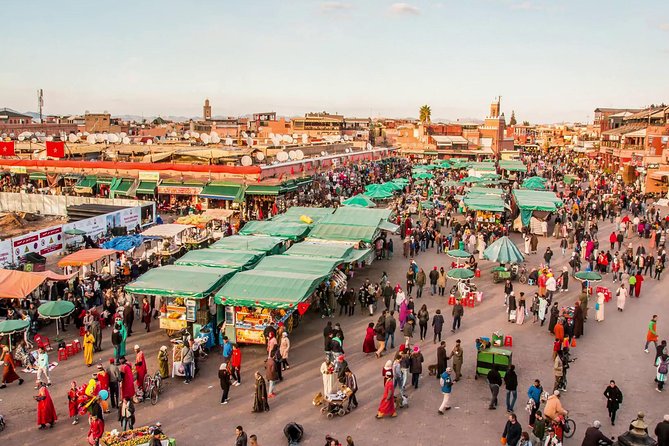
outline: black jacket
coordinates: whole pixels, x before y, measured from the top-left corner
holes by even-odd
[[[517,445],[521,437],[522,433],[522,429],[519,422],[513,423],[511,421],[507,421],[502,435],[507,441],[506,445]]]
[[[597,428],[591,426],[587,428],[584,439],[581,446],[600,446],[600,441],[605,444],[612,445],[613,441],[607,437]]]
[[[663,421],[658,423],[654,431],[654,432],[657,437],[658,442],[658,446],[669,446],[669,421]]]
[[[517,375],[515,371],[507,371],[506,375],[505,373],[504,381],[506,389],[510,391],[517,391],[518,382],[517,377]]]
[[[493,369],[492,369],[488,372],[487,377],[489,384],[496,384],[501,386],[502,382],[502,380],[501,376],[497,370]],[[507,444],[515,444],[510,442]]]

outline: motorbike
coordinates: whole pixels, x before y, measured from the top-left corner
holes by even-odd
[[[517,264],[513,264],[509,267],[505,266],[507,265],[496,267],[498,268],[493,269],[493,282],[498,283],[508,279],[512,280],[518,280],[522,284],[526,284],[528,279],[528,274],[526,266],[523,264],[521,265]]]

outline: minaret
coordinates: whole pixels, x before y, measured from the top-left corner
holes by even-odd
[[[495,118],[499,117],[500,113],[501,105],[501,96],[497,97],[495,102],[491,103],[490,108],[490,116],[491,118]]]
[[[207,121],[211,120],[211,108],[209,99],[206,99],[203,108],[203,117],[205,121]]]

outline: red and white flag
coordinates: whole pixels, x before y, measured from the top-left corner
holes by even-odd
[[[57,158],[65,158],[65,147],[63,141],[46,141],[47,156]]]
[[[14,141],[0,141],[0,156],[15,156],[15,145]]]

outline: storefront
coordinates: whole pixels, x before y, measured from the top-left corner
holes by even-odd
[[[200,192],[199,197],[206,200],[206,208],[211,209],[220,209],[218,208],[239,210],[240,205],[243,201],[244,193],[244,186],[240,184],[232,183],[212,182],[203,187],[202,191]]]
[[[176,212],[180,215],[187,215],[192,207],[196,206],[200,198],[198,198],[205,186],[204,182],[198,181],[185,181],[163,180],[156,188],[161,207],[165,209]]]

